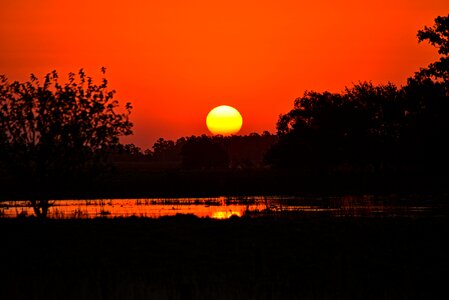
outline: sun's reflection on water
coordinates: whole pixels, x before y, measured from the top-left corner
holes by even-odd
[[[80,200],[53,200],[48,212],[48,218],[63,219],[131,217],[139,217],[156,218],[166,216],[174,216],[178,214],[190,214],[200,217],[220,219],[227,219],[233,216],[241,217],[248,214],[252,216],[261,215],[279,215],[286,216],[294,214],[299,216],[305,213],[314,214],[323,214],[337,216],[397,216],[401,215],[410,216],[428,214],[436,209],[441,213],[449,211],[446,201],[444,206],[424,202],[410,203],[410,201],[404,203],[390,199],[378,199],[370,196],[360,197],[348,196],[318,199],[276,196],[256,196],[252,197],[223,197],[201,198],[157,198],[135,199],[102,199]],[[34,216],[34,212],[27,201],[1,201],[0,206],[0,217]]]
[[[49,208],[48,213],[49,218],[63,219],[74,218],[87,218],[104,217],[108,218],[119,217],[132,217],[130,216],[156,218],[163,216],[173,216],[179,214],[191,214],[201,217],[208,217],[218,219],[226,219],[232,216],[242,216],[247,209],[257,210],[265,208],[263,203],[253,203],[249,205],[233,202],[226,198],[222,197],[215,198],[190,198],[168,199],[117,199],[83,200],[64,200],[54,201],[54,205]],[[8,201],[0,203],[1,215],[5,217],[32,216],[33,210],[26,201]]]
[[[242,216],[242,212],[238,211],[226,210],[222,211],[216,211],[212,213],[211,218],[220,219],[225,219],[229,218],[233,216],[241,217]]]

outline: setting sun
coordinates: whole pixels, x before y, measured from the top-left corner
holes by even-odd
[[[224,105],[216,107],[209,112],[206,119],[206,123],[208,128],[210,132],[214,134],[229,135],[233,134],[238,133],[242,126],[243,120],[241,115],[238,110],[230,106]]]

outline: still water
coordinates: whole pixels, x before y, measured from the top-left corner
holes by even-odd
[[[353,196],[316,198],[308,198],[277,196],[257,196],[253,197],[224,197],[202,198],[159,198],[137,199],[102,199],[80,200],[59,200],[51,201],[52,206],[48,209],[48,217],[61,219],[72,218],[90,218],[103,217],[107,218],[120,217],[129,217],[133,216],[155,218],[165,216],[173,216],[179,214],[191,214],[201,217],[207,217],[219,219],[226,219],[234,215],[240,217],[245,215],[254,216],[267,215],[296,216],[306,214],[323,214],[337,216],[412,216],[441,214],[446,215],[448,211],[447,201],[430,201],[425,199],[395,198],[382,198],[371,196]],[[0,205],[0,217],[7,217],[30,216],[34,214],[32,209],[27,201],[2,201]]]

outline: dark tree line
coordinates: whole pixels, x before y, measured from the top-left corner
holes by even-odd
[[[144,151],[132,144],[120,145],[115,148],[113,158],[117,160],[125,161],[136,160],[152,162],[167,162],[176,163],[181,167],[185,169],[206,169],[245,168],[260,167],[264,165],[264,155],[271,146],[277,142],[277,136],[266,131],[262,134],[254,133],[242,136],[238,135],[228,136],[209,136],[203,135],[199,136],[181,137],[175,141],[159,138],[150,149]]]
[[[418,172],[448,172],[449,104],[449,16],[436,18],[434,27],[426,27],[418,33],[418,41],[427,41],[436,46],[441,56],[439,60],[415,73],[402,88],[389,83],[385,85],[374,85],[369,82],[362,82],[348,88],[343,93],[318,92],[308,91],[294,102],[294,108],[286,114],[280,116],[277,126],[279,141],[267,154],[267,162],[274,166],[282,168],[292,168],[310,173],[355,172],[382,172],[386,171],[403,172],[411,171]]]

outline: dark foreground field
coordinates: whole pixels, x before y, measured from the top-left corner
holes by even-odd
[[[169,218],[145,219],[48,220],[44,223],[34,219],[0,219],[1,244],[0,251],[1,262],[0,299],[445,299],[449,291],[449,220],[445,217],[372,219],[368,218],[306,217],[293,219],[263,218],[237,218],[223,221],[208,219],[199,219],[192,216],[179,216]]]

